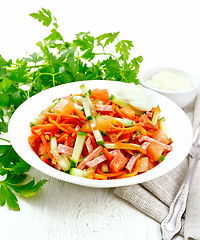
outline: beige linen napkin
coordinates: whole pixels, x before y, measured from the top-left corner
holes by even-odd
[[[188,169],[189,164],[189,160],[187,157],[177,168],[162,176],[154,180],[140,184],[123,187],[116,188],[114,191],[115,194],[120,197],[132,204],[135,207],[160,223],[168,213],[170,204],[173,200],[181,185]],[[192,182],[189,193],[186,212],[182,219],[182,228],[179,234],[183,236],[187,240],[200,240],[200,162],[199,160]],[[193,124],[194,131],[197,125],[200,120],[200,92],[196,99],[191,105],[184,109],[184,110]]]

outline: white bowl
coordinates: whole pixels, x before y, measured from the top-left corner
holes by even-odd
[[[31,133],[30,126],[30,122],[44,109],[51,104],[52,100],[56,98],[62,97],[70,94],[81,93],[80,89],[80,85],[85,84],[87,88],[91,89],[98,88],[107,88],[112,95],[116,87],[122,87],[127,85],[127,83],[117,82],[112,81],[94,80],[87,81],[75,82],[62,85],[46,90],[37,94],[30,98],[21,105],[19,107],[13,114],[9,124],[9,138],[16,152],[29,164],[36,169],[50,176],[64,181],[89,187],[103,188],[123,186],[140,183],[154,179],[172,170],[182,162],[188,153],[191,147],[193,135],[193,132],[191,124],[187,116],[182,109],[179,108],[174,102],[162,95],[152,90],[146,89],[147,93],[151,99],[153,105],[155,106],[159,105],[161,110],[161,116],[166,118],[168,132],[173,141],[173,149],[159,165],[149,171],[133,177],[123,179],[105,180],[95,180],[73,176],[57,170],[44,163],[35,153],[28,143],[28,137]],[[183,135],[183,128],[184,130],[184,138]]]
[[[192,74],[180,69],[169,67],[159,67],[157,68],[150,68],[143,71],[139,74],[139,78],[140,84],[144,86],[145,87],[158,92],[164,95],[169,98],[176,103],[179,107],[183,108],[189,105],[195,98],[198,92],[199,88],[199,79],[193,74]],[[192,84],[192,87],[186,90],[173,91],[160,89],[153,87],[146,83],[148,79],[152,78],[152,76],[162,71],[164,71],[163,70],[178,74],[189,80]]]

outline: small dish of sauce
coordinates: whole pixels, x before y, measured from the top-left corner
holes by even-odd
[[[142,71],[144,72],[139,73],[139,80],[141,85],[147,88],[162,94],[169,98],[176,103],[179,107],[183,108],[190,104],[195,98],[199,90],[199,87],[200,79],[196,74],[188,72],[187,71],[176,68],[166,67],[155,67],[144,70]]]
[[[148,85],[154,88],[162,90],[175,91],[180,91],[189,89],[193,87],[193,85],[191,81],[187,78],[180,74],[165,70],[163,70],[155,74],[150,78],[145,81],[146,85]]]

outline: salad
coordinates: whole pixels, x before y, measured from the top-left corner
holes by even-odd
[[[147,111],[137,109],[132,105],[123,99],[115,95],[110,95],[107,89],[95,89],[89,90],[83,84],[80,88],[82,93],[67,96],[60,99],[55,99],[52,104],[45,109],[39,116],[30,123],[31,127],[31,134],[28,139],[29,144],[41,160],[52,167],[71,175],[99,180],[120,179],[130,177],[141,174],[153,168],[162,162],[170,151],[172,151],[172,139],[168,137],[165,118],[160,116],[161,110],[158,106],[154,107]]]

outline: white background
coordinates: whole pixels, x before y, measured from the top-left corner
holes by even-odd
[[[141,68],[151,65],[176,66],[200,74],[200,0],[126,0],[116,1],[103,0],[99,1],[89,0],[45,0],[41,1],[37,0],[32,1],[22,0],[0,0],[0,54],[8,60],[25,57],[26,55],[38,50],[35,44],[49,34],[49,30],[28,15],[37,11],[43,7],[50,10],[58,20],[59,30],[67,41],[72,41],[75,34],[81,31],[89,31],[95,36],[108,32],[120,31],[120,39],[133,40],[135,56],[142,55],[144,59]],[[7,207],[0,208],[0,223],[1,239],[5,240],[32,239],[53,240],[67,239],[71,240],[80,239],[110,239],[157,240],[161,239],[160,225],[120,199],[116,197],[108,190],[82,188],[50,178],[48,182],[40,193],[30,200],[20,199],[21,212],[8,211]],[[31,176],[38,178],[47,177],[32,169]],[[179,237],[175,239],[183,239]]]
[[[8,1],[0,0],[0,53],[6,58],[12,58],[23,57],[28,53],[39,50],[35,46],[36,42],[43,39],[50,31],[36,20],[29,16],[30,13],[38,11],[42,7],[50,10],[58,20],[59,29],[66,41],[71,41],[76,33],[83,31],[89,31],[95,36],[108,32],[121,31],[120,39],[132,40],[135,46],[134,50],[136,55],[142,55],[144,59],[142,66],[158,64],[174,65],[193,70],[198,71],[200,59],[200,35],[199,31],[200,21],[200,2],[197,0],[119,0],[112,1],[106,0],[97,1],[91,0],[39,0],[30,1],[22,0],[15,1],[7,0]]]

